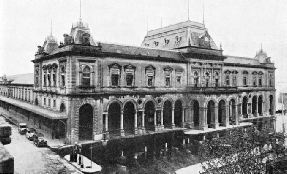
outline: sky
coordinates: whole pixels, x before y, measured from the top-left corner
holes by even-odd
[[[287,50],[287,0],[189,0],[189,17],[191,21],[203,22],[203,5],[204,7],[204,21],[209,33],[219,48],[221,43],[225,55],[230,55],[254,58],[256,52],[260,50],[261,44],[263,49],[275,64],[276,68],[276,81],[277,91],[287,91],[287,60]],[[33,72],[33,60],[38,45],[43,45],[44,40],[51,32],[57,38],[58,42],[63,41],[63,34],[69,34],[71,29],[72,23],[78,21],[80,16],[80,0],[1,0],[0,3],[0,74],[13,75]],[[188,0],[82,0],[81,11],[82,21],[88,23],[93,37],[95,41],[124,44],[127,45],[140,46],[148,30],[155,29],[188,20]]]

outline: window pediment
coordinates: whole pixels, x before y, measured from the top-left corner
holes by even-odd
[[[259,75],[263,75],[264,73],[261,71],[258,72]]]
[[[124,67],[125,71],[126,69],[130,69],[135,70],[136,68],[136,67],[130,64],[126,65]]]
[[[174,69],[168,66],[162,69],[165,71],[170,71],[170,72]]]
[[[257,75],[258,74],[255,70],[254,72],[253,70],[252,75]]]
[[[88,68],[91,73],[93,70],[91,66],[85,64],[81,64],[83,65],[80,65],[80,71],[83,72],[84,72],[84,70]]]
[[[244,74],[248,74],[248,71],[244,70],[243,73]]]
[[[232,72],[229,70],[224,71],[225,74],[230,74]]]
[[[234,70],[233,69],[232,74],[238,74],[238,71]]]
[[[151,71],[155,71],[156,68],[151,65],[150,65],[146,67],[145,70],[146,72]]]
[[[107,66],[111,69],[121,69],[122,66],[116,63],[114,63]]]
[[[47,70],[47,66],[45,65],[43,65],[42,68],[43,70]]]

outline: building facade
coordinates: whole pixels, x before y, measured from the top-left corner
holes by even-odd
[[[67,143],[85,140],[98,140],[102,138],[103,134],[108,138],[127,136],[139,136],[156,132],[161,132],[179,129],[186,131],[209,131],[226,128],[232,126],[239,126],[244,122],[252,122],[261,127],[265,126],[272,127],[275,108],[275,67],[265,52],[261,49],[254,58],[230,56],[224,55],[221,46],[218,48],[206,29],[204,24],[188,21],[150,31],[146,35],[140,47],[94,42],[87,24],[83,23],[80,19],[72,28],[70,34],[64,34],[64,41],[59,44],[53,36],[47,37],[43,46],[38,46],[34,61],[34,84],[29,85],[13,84],[0,84],[0,103],[2,107],[2,113],[12,112],[47,132],[56,134],[60,137],[65,138]]]

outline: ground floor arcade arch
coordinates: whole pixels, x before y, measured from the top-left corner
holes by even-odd
[[[242,106],[242,110],[243,118],[247,118],[248,116],[248,112],[247,114],[248,108],[248,100],[247,96],[245,96],[243,97]]]
[[[135,113],[136,113],[134,104],[132,102],[128,102],[124,105],[123,122],[123,126],[126,134],[127,133],[134,133],[135,127]]]
[[[114,102],[110,104],[108,110],[108,130],[110,134],[118,134],[116,135],[120,134],[121,130],[121,107],[119,103],[115,102]]]
[[[263,98],[261,94],[258,98],[258,112],[259,116],[262,116],[263,114],[262,108],[263,104]]]
[[[174,116],[174,122],[175,126],[180,127],[182,127],[184,121],[182,115],[183,115],[183,111],[182,102],[179,100],[178,99],[175,103]]]
[[[163,123],[165,127],[171,127],[172,125],[172,105],[171,101],[167,100],[164,102],[163,111]]]
[[[92,140],[93,138],[93,107],[89,104],[85,104],[81,106],[79,110],[79,140]]]
[[[215,113],[215,102],[211,100],[210,100],[207,105],[207,122],[208,128],[212,128],[214,127]]]
[[[193,123],[195,128],[199,128],[200,121],[199,112],[199,102],[197,100],[193,100],[191,103],[191,113],[193,117]]]
[[[219,126],[225,126],[226,124],[226,104],[224,100],[220,100],[220,101],[218,105],[218,120]]]

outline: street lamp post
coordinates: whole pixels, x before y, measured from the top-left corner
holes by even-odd
[[[92,162],[93,164],[92,159],[92,154],[93,156],[92,150],[93,148],[91,143],[90,151],[91,155],[90,163],[91,161],[91,169],[92,167]]]

